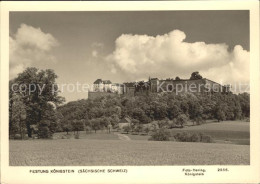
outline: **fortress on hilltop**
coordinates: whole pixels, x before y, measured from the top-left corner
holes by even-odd
[[[176,95],[180,94],[189,93],[199,93],[203,94],[222,93],[229,93],[231,86],[229,85],[222,85],[206,78],[202,78],[198,72],[193,72],[190,79],[180,79],[178,76],[174,79],[170,78],[166,79],[150,78],[146,81],[130,82],[126,82],[121,84],[117,83],[113,83],[109,80],[98,79],[94,82],[93,86],[93,90],[88,92],[88,98],[93,99],[102,96],[109,96],[109,95],[113,96],[122,95],[133,96],[151,93],[175,93]]]

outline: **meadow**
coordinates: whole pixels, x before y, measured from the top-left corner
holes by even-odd
[[[250,122],[240,121],[236,120],[238,121],[231,121],[217,122],[213,121],[197,126],[188,126],[184,128],[180,129],[176,128],[170,130],[172,134],[179,132],[185,131],[186,132],[200,132],[209,135],[213,138],[215,142],[220,143],[240,144],[243,145],[250,145]]]
[[[212,137],[216,143],[234,144],[245,145],[250,145],[250,124],[249,122],[241,121],[226,121],[218,122],[211,120],[206,123],[201,125],[191,126],[194,124],[190,121],[188,125],[183,128],[178,128],[168,129],[171,133],[171,135],[174,135],[179,132],[198,133],[203,133]],[[127,134],[132,140],[148,140],[150,136],[146,135],[132,135],[131,133]]]
[[[123,134],[118,135],[119,132],[111,132],[110,134],[105,131],[100,131],[89,133],[81,131],[79,135],[79,139],[75,139],[74,135],[71,131],[68,136],[65,132],[55,133],[52,140],[10,140],[10,166],[76,166],[99,165],[179,165],[246,165],[250,164],[250,144],[249,123],[240,121],[226,121],[221,123],[211,122],[198,126],[190,126],[180,129],[181,128],[170,129],[172,134],[183,131],[190,132],[202,132],[213,137],[215,143],[194,143],[167,141],[168,142],[152,141],[148,141],[149,136],[125,134],[129,139],[121,139]]]
[[[44,140],[10,141],[10,166],[76,166],[111,165],[109,166],[118,165],[140,166],[151,165],[246,165],[250,164],[249,145],[240,145],[211,143],[193,143],[173,142],[171,141],[167,142],[132,140],[131,141],[113,140],[75,139],[57,139],[55,140]]]

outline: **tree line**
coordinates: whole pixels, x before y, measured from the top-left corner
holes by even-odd
[[[82,121],[82,130],[84,124],[94,130],[103,129],[110,125],[116,128],[120,119],[128,117],[132,120],[132,124],[136,125],[149,123],[153,121],[158,121],[159,123],[168,122],[164,119],[178,123],[181,127],[187,120],[191,120],[195,124],[200,124],[209,119],[215,119],[219,121],[249,118],[250,114],[250,103],[249,101],[250,97],[248,93],[245,93],[237,95],[232,93],[224,94],[217,93],[208,95],[196,94],[191,94],[189,93],[177,95],[173,93],[155,94],[151,93],[148,95],[141,95],[132,97],[128,96],[122,96],[118,97],[112,96],[101,97],[94,99],[81,100],[73,102],[69,102],[68,104],[58,107],[58,111],[63,115],[65,125],[70,126],[72,121]]]

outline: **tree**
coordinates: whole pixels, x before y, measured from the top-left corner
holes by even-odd
[[[190,80],[202,79],[202,77],[197,70],[195,73],[194,71],[191,75]]]
[[[58,87],[55,81],[57,77],[53,70],[48,69],[46,70],[40,70],[40,72],[37,68],[32,67],[25,69],[22,73],[18,74],[18,77],[13,80],[12,83],[18,86],[22,86],[21,90],[18,93],[20,93],[22,97],[24,105],[26,106],[26,114],[27,114],[25,122],[26,122],[26,127],[28,136],[31,137],[32,135],[31,125],[35,125],[39,124],[42,120],[45,108],[48,102],[52,102],[56,104],[60,104],[64,101],[63,97],[58,96],[59,90],[58,92]],[[10,86],[10,93],[16,93],[16,92],[12,90],[14,86]]]
[[[215,110],[215,118],[219,121],[217,122],[222,121],[226,120],[225,109],[226,111],[226,106],[223,104],[218,103]]]
[[[179,106],[178,106],[175,104],[170,104],[168,110],[168,115],[169,119],[173,119],[177,117],[178,117],[178,116],[182,111]]]
[[[100,119],[92,119],[91,122],[92,127],[91,127],[95,132],[96,134],[96,131],[100,129]]]
[[[56,131],[57,126],[58,118],[56,110],[51,104],[46,104],[45,108],[44,106],[43,109],[43,113],[41,119],[41,120],[38,125],[38,137],[41,138],[51,138],[52,136]]]
[[[76,131],[76,134],[79,134],[79,131],[83,131],[84,130],[84,126],[85,122],[84,124],[84,119],[80,120],[72,120],[72,130],[74,131],[74,135]]]
[[[17,94],[14,94],[12,97],[12,106],[11,117],[10,121],[12,122],[9,127],[10,135],[20,134],[20,138],[23,139],[25,139],[24,138],[26,127],[25,118],[26,120],[26,108],[22,100],[21,95]]]
[[[152,106],[154,114],[153,115],[156,120],[161,120],[167,117],[167,104],[162,102],[157,102],[153,103],[153,108]]]
[[[181,80],[179,76],[176,76],[175,80],[179,80],[177,81]]]
[[[239,94],[238,97],[240,104],[242,113],[242,117],[250,117],[250,95],[247,93],[241,93],[243,94]]]
[[[188,118],[185,114],[182,114],[178,116],[176,120],[176,124],[181,126],[182,128],[184,124],[185,126],[186,122],[187,124]]]
[[[117,126],[120,120],[118,115],[117,114],[113,114],[109,120],[109,122],[112,126],[113,127]]]
[[[190,99],[188,105],[189,103],[189,117],[193,122],[193,126],[197,119],[198,120],[202,118],[203,109],[201,105],[199,104],[198,100]]]
[[[70,120],[63,119],[65,120],[63,120],[64,122],[62,125],[63,131],[67,132],[67,136],[71,130],[72,131],[73,128],[71,124]]]
[[[62,132],[63,130],[62,122],[64,118],[61,112],[60,112],[56,110],[57,116],[57,126],[56,131],[58,132]]]
[[[218,109],[216,113],[216,119],[219,121],[217,122],[222,121],[226,120],[225,112],[221,109]]]
[[[141,108],[134,108],[132,112],[132,118],[135,119],[139,120],[141,124],[142,123],[148,123],[148,118],[144,112]]]
[[[240,107],[240,105],[236,105],[234,108],[234,119],[241,119],[242,115],[241,105]]]

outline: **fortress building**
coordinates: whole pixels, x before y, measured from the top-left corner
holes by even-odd
[[[198,72],[194,72],[190,79],[181,79],[177,77],[174,79],[169,78],[167,79],[149,78],[148,81],[131,82],[127,82],[122,84],[117,83],[113,83],[109,80],[97,79],[94,83],[94,87],[92,92],[90,92],[88,97],[92,99],[100,96],[117,95],[121,95],[134,96],[142,94],[153,93],[175,93],[176,95],[186,93],[198,93],[202,94],[223,93],[229,93],[231,87],[228,85],[222,85],[206,78],[201,77]],[[195,77],[192,77],[194,73],[195,73]]]
[[[106,80],[98,79],[93,83],[93,90],[88,92],[88,98],[93,99],[94,99],[101,96],[113,96],[120,95],[124,93],[124,89],[123,84],[116,83],[112,83],[110,80]]]
[[[94,82],[93,91],[100,92],[106,92],[110,90],[111,90],[112,84],[113,83],[109,80],[106,80],[98,79]]]

